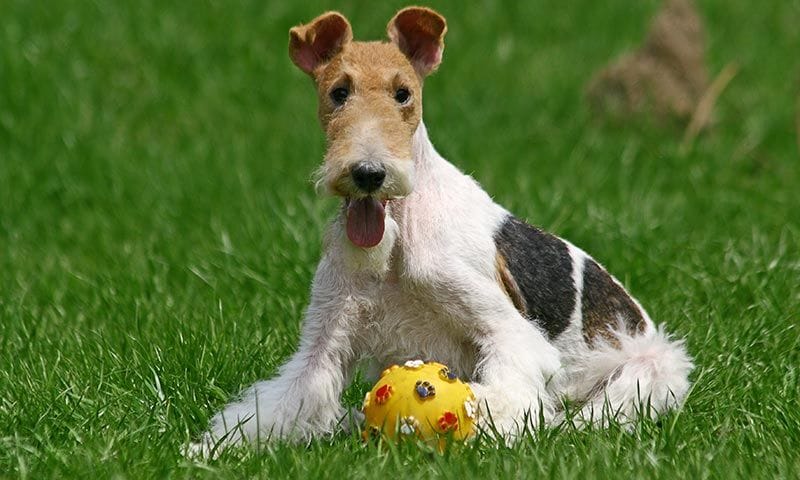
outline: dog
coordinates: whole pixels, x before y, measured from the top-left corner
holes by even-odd
[[[389,42],[355,42],[347,18],[331,11],[290,30],[289,52],[292,62],[314,80],[318,94],[320,123],[327,136],[327,149],[317,177],[318,187],[341,199],[341,208],[324,237],[322,257],[315,274],[298,349],[271,380],[257,382],[215,416],[193,451],[210,456],[225,447],[271,439],[302,441],[336,431],[346,414],[338,398],[364,360],[375,377],[383,366],[416,358],[440,361],[469,381],[479,403],[479,419],[486,428],[512,440],[540,420],[550,425],[568,419],[585,424],[606,424],[612,419],[625,422],[658,415],[682,404],[687,394],[692,363],[683,342],[670,337],[599,263],[570,243],[521,221],[490,198],[474,179],[460,171],[435,151],[422,120],[423,79],[436,70],[442,59],[447,21],[429,8],[411,7],[399,11],[388,23]],[[565,414],[565,405],[574,405],[574,416]]]

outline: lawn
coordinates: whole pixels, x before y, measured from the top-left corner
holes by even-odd
[[[315,195],[308,177],[322,157],[324,140],[316,119],[316,98],[310,81],[290,63],[286,51],[288,28],[333,7],[349,16],[358,38],[380,38],[399,2],[179,1],[0,1],[0,477],[44,478],[265,477],[394,478],[574,478],[641,477],[681,478],[796,477],[800,465],[800,164],[795,119],[800,81],[800,1],[699,0],[709,31],[709,65],[715,73],[734,60],[741,69],[719,99],[715,127],[682,152],[680,127],[642,122],[606,125],[589,118],[581,90],[594,69],[639,41],[657,1],[434,2],[450,23],[444,64],[425,86],[425,118],[435,146],[516,214],[573,241],[610,268],[660,323],[684,337],[695,360],[694,387],[682,412],[626,431],[543,431],[511,447],[483,439],[437,456],[412,448],[378,449],[345,434],[306,446],[268,445],[257,451],[233,451],[210,463],[193,463],[180,456],[180,447],[203,430],[210,416],[243,386],[271,375],[295,346],[324,227],[338,204]],[[346,399],[359,399],[364,385],[354,385]]]

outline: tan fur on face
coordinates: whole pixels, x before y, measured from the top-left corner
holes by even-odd
[[[353,42],[352,29],[346,18],[338,12],[326,12],[307,24],[290,29],[289,55],[295,64],[314,79],[318,90],[320,122],[327,135],[327,150],[324,163],[318,171],[318,186],[324,185],[330,193],[348,198],[364,196],[354,183],[351,172],[355,166],[366,163],[383,167],[386,176],[378,191],[372,194],[382,200],[405,196],[411,192],[413,180],[412,142],[422,116],[422,79],[437,68],[441,61],[447,27],[444,18],[433,10],[421,7],[409,7],[399,11],[386,26],[391,42]],[[337,104],[331,98],[331,93],[340,87],[350,92],[344,104]],[[400,103],[395,98],[400,88],[410,92],[410,98]]]
[[[382,160],[384,164],[388,162],[411,162],[412,137],[420,121],[422,112],[422,84],[409,61],[394,44],[375,42],[352,42],[344,46],[340,54],[314,71],[313,75],[318,89],[319,105],[318,112],[321,124],[327,135],[327,151],[323,168],[326,185],[332,193],[343,196],[355,194],[349,175],[351,166],[359,161]],[[351,92],[344,105],[338,106],[330,99],[330,91],[345,86]],[[411,99],[404,105],[398,104],[394,97],[398,88],[407,88],[411,93]],[[404,187],[395,192],[388,192],[393,196],[402,196],[408,193]],[[388,171],[392,165],[386,165]]]

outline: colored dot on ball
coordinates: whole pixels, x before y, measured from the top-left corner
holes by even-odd
[[[416,381],[415,390],[418,396],[423,399],[435,396],[435,387],[427,381],[420,381]]]
[[[393,389],[390,384],[385,384],[378,388],[378,389],[375,393],[375,399],[378,404],[382,404],[386,402],[393,393]]]
[[[458,430],[458,417],[454,413],[449,411],[445,411],[438,421],[438,425],[440,429],[445,431],[450,430]]]
[[[456,381],[457,377],[458,376],[447,367],[443,367],[439,372],[441,378],[450,382]]]

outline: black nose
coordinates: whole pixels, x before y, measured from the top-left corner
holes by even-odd
[[[360,189],[368,193],[372,193],[380,188],[385,178],[386,174],[385,168],[379,164],[366,162],[357,164],[352,170],[351,173],[355,185]]]

